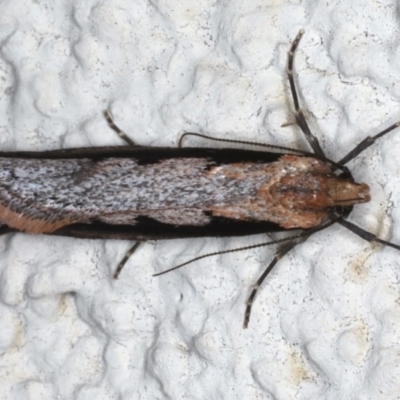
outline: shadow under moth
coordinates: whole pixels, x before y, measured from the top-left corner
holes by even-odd
[[[276,146],[226,140],[222,141],[256,145],[269,148],[269,152],[229,148],[175,148],[138,146],[125,136],[105,112],[108,123],[129,145],[124,147],[78,148],[39,152],[0,152],[0,234],[15,232],[58,235],[81,238],[120,239],[137,241],[129,253],[134,251],[139,243],[146,240],[203,237],[241,236],[287,230],[301,230],[286,238],[222,252],[223,253],[274,244],[278,245],[276,255],[256,283],[246,304],[244,327],[248,326],[252,306],[257,290],[279,259],[314,233],[335,223],[339,223],[367,241],[381,243],[399,250],[399,246],[381,239],[346,220],[354,205],[370,201],[369,187],[363,183],[356,183],[345,164],[356,157],[378,139],[399,126],[398,122],[374,136],[365,139],[338,162],[334,162],[326,157],[316,137],[311,132],[299,104],[293,73],[294,53],[304,32],[300,30],[289,51],[287,72],[294,104],[296,123],[300,127],[312,150],[308,152]],[[162,273],[164,273],[216,253],[201,256]],[[128,256],[117,267],[116,278]],[[201,134],[186,133],[206,138],[213,139]]]

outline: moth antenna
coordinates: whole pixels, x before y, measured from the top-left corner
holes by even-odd
[[[369,136],[367,137],[356,146],[344,157],[337,163],[339,164],[345,164],[347,163],[358,156],[361,152],[365,150],[375,143],[375,141],[400,126],[400,121],[398,121],[384,130],[377,134],[373,136]]]
[[[273,149],[287,151],[304,155],[310,155],[314,156],[314,154],[309,152],[282,146],[266,144],[262,143],[247,141],[228,139],[217,138],[197,133],[188,132],[183,134],[180,138],[178,145],[179,149],[183,147],[183,139],[187,136],[194,136],[213,141],[228,143],[239,144],[243,144],[247,145]]]
[[[120,138],[126,142],[129,146],[134,147],[141,147],[141,146],[137,144],[131,139],[115,124],[110,115],[108,111],[109,110],[106,110],[102,112],[110,128],[116,132]]]
[[[208,253],[194,258],[184,263],[178,265],[174,267],[152,275],[154,276],[159,276],[175,270],[199,260],[213,256],[218,255],[230,253],[262,247],[270,245],[278,244],[296,240],[304,237],[308,237],[315,233],[324,229],[339,221],[344,217],[340,216],[336,216],[328,222],[315,228],[308,229],[307,231],[303,231],[299,234],[288,237],[267,242],[260,243],[253,245],[231,249],[221,251],[217,252]]]
[[[365,240],[369,242],[374,242],[382,244],[386,246],[391,247],[399,251],[400,251],[400,246],[385,240],[379,238],[375,235],[370,232],[366,231],[353,223],[342,219],[337,222],[358,236]]]
[[[298,234],[300,235],[295,235],[290,237],[267,242],[260,243],[253,245],[242,247],[215,252],[205,254],[194,258],[184,263],[178,265],[174,267],[155,274],[152,276],[159,276],[175,270],[192,263],[199,260],[217,255],[225,254],[230,253],[257,248],[293,240],[302,236],[302,234]]]

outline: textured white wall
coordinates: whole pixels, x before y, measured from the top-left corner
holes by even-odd
[[[281,260],[258,294],[248,330],[242,330],[244,303],[252,285],[273,255],[273,247],[210,258],[156,279],[151,275],[199,254],[265,241],[265,236],[218,240],[207,239],[146,243],[131,259],[118,281],[112,281],[112,273],[131,243],[111,241],[90,241],[19,234],[0,237],[0,399],[305,399],[400,399],[400,357],[399,252],[368,244],[340,227],[333,227],[312,237]],[[301,27],[306,30],[295,62],[309,123],[331,158],[339,159],[361,140],[400,119],[400,24],[397,0],[377,1],[331,0],[279,1],[254,0],[80,1],[11,0],[0,3],[0,150],[34,150],[123,144],[105,122],[101,111],[109,107],[117,124],[143,145],[175,146],[182,132],[193,131],[233,139],[253,140],[307,148],[298,127],[281,128],[282,124],[293,119],[285,69],[289,45]],[[387,239],[400,243],[400,131],[396,131],[350,164],[356,180],[370,184],[373,198],[369,204],[357,206],[349,219]]]

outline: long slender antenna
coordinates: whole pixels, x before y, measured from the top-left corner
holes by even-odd
[[[217,138],[202,134],[189,132],[185,132],[181,137],[178,144],[178,147],[181,148],[183,147],[183,139],[187,136],[194,136],[213,141],[228,143],[237,144],[241,144],[260,147],[266,148],[270,148],[278,150],[301,154],[304,155],[314,156],[314,154],[309,152],[291,148],[282,146],[266,144],[262,143],[247,141],[229,139]]]
[[[280,239],[272,241],[260,243],[248,246],[231,249],[215,252],[205,254],[194,258],[186,262],[171,268],[152,275],[154,276],[160,276],[170,272],[178,269],[194,262],[202,259],[218,255],[230,253],[262,247],[281,243],[297,239],[304,236],[302,232],[301,234],[292,236],[287,238]]]

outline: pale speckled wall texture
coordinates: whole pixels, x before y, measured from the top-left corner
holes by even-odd
[[[131,243],[111,241],[89,241],[19,234],[0,237],[0,398],[5,399],[305,399],[400,399],[400,357],[399,254],[388,248],[372,246],[339,227],[333,227],[312,237],[281,260],[257,296],[249,329],[242,330],[244,303],[252,284],[273,255],[273,247],[209,258],[157,279],[152,274],[202,253],[256,243],[266,239],[262,236],[220,240],[205,239],[147,243],[131,259],[118,281],[112,281],[112,273]],[[116,122],[138,142],[147,145],[174,146],[184,131],[204,132],[219,137],[262,141],[307,148],[297,127],[280,128],[282,124],[293,119],[285,69],[288,46],[301,27],[306,30],[295,62],[302,96],[307,104],[307,119],[330,157],[338,159],[365,137],[400,119],[400,26],[398,1],[325,1],[207,0],[185,1],[28,1],[12,0],[0,4],[0,148],[33,150],[122,144],[103,119],[101,111],[109,106]],[[350,219],[384,238],[400,243],[400,131],[378,143],[350,165],[356,179],[371,186],[373,201],[355,208]]]

